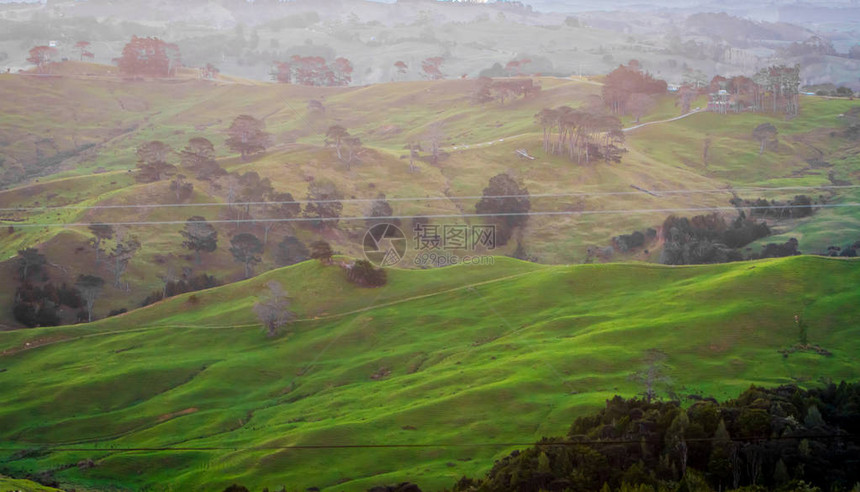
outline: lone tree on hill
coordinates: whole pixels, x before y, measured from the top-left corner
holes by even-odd
[[[241,233],[232,237],[230,251],[236,261],[244,265],[244,277],[249,279],[253,272],[252,266],[262,261],[260,255],[263,251],[263,244],[254,234],[248,233]]]
[[[496,236],[497,245],[505,245],[512,235],[515,228],[525,226],[530,208],[529,192],[526,187],[522,187],[509,175],[504,173],[495,176],[490,179],[488,187],[483,190],[483,197],[476,205],[476,213],[488,215],[487,220],[497,225]]]
[[[259,320],[265,327],[269,337],[275,336],[280,328],[292,321],[296,318],[296,314],[290,310],[290,301],[287,293],[279,282],[271,281],[267,285],[269,289],[268,294],[261,297],[259,301],[255,304],[253,309]]]
[[[771,145],[776,146],[778,143],[778,131],[776,127],[769,123],[764,123],[759,125],[753,130],[752,135],[754,138],[760,142],[759,156]]]
[[[179,47],[175,44],[171,44],[154,37],[141,37],[133,36],[130,42],[124,46],[121,56],[115,60],[121,72],[127,75],[157,77],[172,77],[180,63]]]
[[[75,285],[80,293],[83,300],[84,300],[88,318],[88,322],[92,322],[92,317],[94,302],[100,295],[105,282],[101,277],[90,275],[80,275],[76,281]]]
[[[264,152],[269,143],[269,134],[264,131],[265,126],[264,122],[249,115],[241,115],[236,117],[227,131],[229,136],[226,142],[227,146],[232,150],[240,153],[243,160],[247,160],[249,156],[257,153]]]
[[[56,49],[48,46],[37,46],[29,50],[29,56],[27,61],[37,66],[38,72],[43,72],[46,66],[56,57],[58,53]]]
[[[184,239],[182,246],[195,252],[195,263],[199,265],[201,262],[201,252],[214,252],[217,246],[217,232],[214,227],[210,224],[202,216],[193,216],[187,219],[184,229],[179,232]]]
[[[310,257],[319,261],[324,264],[331,264],[332,260],[333,252],[330,244],[324,241],[315,241],[310,246]]]
[[[114,228],[110,225],[102,223],[94,223],[89,226],[89,229],[94,236],[88,241],[95,251],[96,255],[96,264],[101,262],[100,253],[104,251],[102,247],[102,243],[113,238],[114,234]]]

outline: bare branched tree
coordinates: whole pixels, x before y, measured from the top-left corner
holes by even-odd
[[[662,373],[666,366],[665,361],[667,358],[667,354],[661,350],[652,348],[647,350],[645,354],[644,361],[646,368],[635,373],[630,376],[630,380],[643,384],[644,388],[643,394],[648,402],[657,397],[657,387],[661,385],[668,386],[671,380]]]
[[[114,275],[114,283],[115,287],[121,287],[121,278],[127,269],[131,260],[140,249],[142,245],[135,235],[127,235],[122,231],[118,231],[116,244],[110,253],[109,257]]]
[[[75,285],[80,292],[86,306],[87,312],[88,322],[92,322],[92,316],[94,303],[101,293],[104,281],[101,277],[90,275],[80,275],[77,280]]]
[[[266,329],[267,336],[271,337],[276,335],[279,329],[292,321],[296,318],[296,314],[290,310],[290,301],[287,293],[279,282],[271,281],[267,285],[269,289],[268,294],[262,298],[255,304],[253,309],[258,318]]]

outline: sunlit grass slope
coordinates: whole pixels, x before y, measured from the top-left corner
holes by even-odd
[[[372,485],[409,479],[430,490],[449,485],[463,474],[476,475],[517,444],[564,432],[574,417],[597,407],[612,394],[633,395],[643,390],[628,377],[643,366],[643,352],[655,347],[668,353],[666,370],[676,393],[728,397],[751,384],[814,383],[822,379],[857,379],[860,262],[814,257],[798,257],[760,262],[674,268],[638,264],[542,266],[498,257],[494,266],[463,266],[431,270],[392,270],[387,287],[363,290],[346,283],[339,267],[306,262],[236,284],[172,299],[135,312],[87,325],[0,333],[0,446],[34,450],[0,454],[0,469],[19,474],[53,468],[59,480],[84,487],[169,488],[173,490],[216,490],[237,481],[256,488],[363,490]],[[269,280],[279,280],[289,292],[299,319],[276,338],[265,337],[250,308]],[[798,342],[793,315],[800,314],[808,324],[810,341],[832,351],[832,358],[798,352],[786,358],[777,351]],[[386,445],[424,444],[416,448],[293,448],[297,446]],[[68,466],[92,458],[98,466],[84,470]],[[169,451],[123,450],[127,448],[201,448]],[[51,450],[59,445],[79,450]]]
[[[25,492],[59,492],[59,489],[43,486],[35,482],[25,480],[13,479],[0,475],[0,490],[6,491]]]

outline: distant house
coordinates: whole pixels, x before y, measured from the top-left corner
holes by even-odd
[[[727,90],[722,89],[714,93],[709,94],[708,100],[707,111],[724,114],[729,111],[730,101],[730,97]]]
[[[745,111],[753,111],[757,109],[751,95],[747,94],[732,94],[725,90],[720,90],[716,92],[709,94],[708,100],[707,111],[725,114],[730,112],[737,113]]]

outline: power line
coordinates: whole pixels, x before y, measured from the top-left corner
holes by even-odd
[[[543,442],[529,442],[525,441],[505,442],[443,443],[415,444],[402,443],[388,444],[359,443],[353,444],[304,444],[277,446],[266,445],[254,446],[177,446],[151,447],[98,447],[66,446],[62,444],[42,443],[33,443],[42,448],[49,448],[55,452],[103,452],[107,451],[120,452],[142,451],[151,452],[231,451],[258,451],[340,449],[391,449],[414,448],[460,448],[483,447],[579,446],[632,445],[639,445],[643,441],[651,443],[662,443],[664,439],[643,437],[639,439],[594,440],[590,439]],[[686,438],[685,442],[711,442],[728,440],[734,442],[754,442],[808,440],[860,440],[860,434],[831,435],[827,434],[807,434],[794,436],[742,437],[714,438]],[[1,451],[32,451],[33,447],[14,446],[0,446]]]
[[[736,207],[687,207],[685,208],[624,209],[569,211],[550,211],[493,213],[450,214],[371,216],[324,217],[263,218],[241,219],[213,219],[206,222],[216,224],[313,222],[348,221],[365,221],[369,220],[380,221],[399,219],[413,219],[417,218],[428,219],[481,217],[553,216],[586,215],[598,215],[663,213],[686,212],[709,212],[738,211]],[[23,228],[54,227],[88,227],[92,225],[127,226],[160,225],[177,225],[186,224],[187,220],[165,220],[158,221],[85,222],[61,223],[25,223],[2,221],[0,224]],[[780,205],[741,207],[747,210],[849,208],[860,207],[860,203],[851,203],[841,204],[803,205]]]
[[[257,206],[262,205],[302,204],[315,203],[370,203],[378,201],[378,198],[354,198],[350,199],[301,200],[283,201],[223,202],[161,204],[103,205],[84,206],[80,205],[45,206],[39,207],[12,207],[0,208],[0,212],[5,211],[37,211],[72,210],[127,209],[125,208],[147,209],[193,207]],[[400,197],[386,198],[385,200],[391,202],[452,201],[467,200],[517,198],[549,198],[572,197],[616,196],[642,195],[642,191],[619,191],[615,192],[581,192],[559,193],[529,194],[452,196],[430,197]],[[860,185],[835,185],[831,186],[760,187],[687,190],[683,189],[669,190],[649,190],[659,194],[710,194],[729,193],[741,191],[754,191],[769,192],[815,190],[832,190],[860,188]]]

